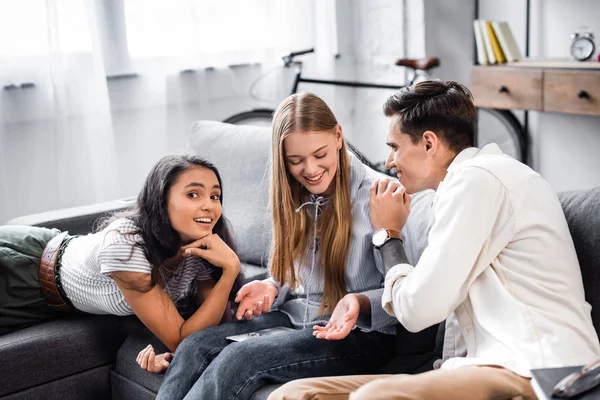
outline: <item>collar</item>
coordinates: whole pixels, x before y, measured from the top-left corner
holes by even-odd
[[[463,150],[457,155],[449,166],[447,171],[450,172],[458,167],[462,163],[475,157],[476,156],[486,154],[503,154],[499,146],[495,143],[491,143],[481,148],[474,147],[470,147]]]

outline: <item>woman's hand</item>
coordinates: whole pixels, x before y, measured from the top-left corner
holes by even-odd
[[[203,258],[215,266],[222,268],[224,274],[234,278],[239,274],[240,268],[240,262],[235,252],[216,234],[210,234],[187,245],[182,247],[184,257],[194,255]]]
[[[346,294],[337,304],[326,326],[313,326],[314,331],[313,335],[319,339],[334,340],[340,340],[346,337],[356,325],[361,307],[359,299],[356,294]]]
[[[254,316],[259,316],[263,313],[269,312],[276,296],[278,295],[278,290],[276,286],[270,283],[262,281],[253,281],[244,285],[238,292],[234,301],[240,304],[236,313],[236,318],[240,321],[243,317],[250,321]]]
[[[169,365],[173,357],[173,353],[167,352],[162,354],[156,355],[152,346],[153,345],[149,345],[141,351],[137,356],[136,361],[140,366],[141,368],[150,372],[159,374],[165,372]]]

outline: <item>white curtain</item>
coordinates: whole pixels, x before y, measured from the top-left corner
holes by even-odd
[[[110,199],[114,197],[115,155],[110,109],[104,69],[95,24],[97,17],[92,3],[88,1],[66,0],[20,0],[0,2],[0,81],[3,87],[0,106],[0,159],[1,163],[0,188],[3,193],[0,206],[0,223],[20,215]]]
[[[277,63],[278,57],[290,51],[314,46],[315,5],[322,0],[30,0],[2,1],[0,5],[0,90],[0,131],[0,223],[21,215],[136,195],[150,167],[164,154],[182,151],[189,124],[201,118],[220,120],[236,112],[263,105],[273,106],[288,89],[289,82],[272,81],[279,91],[274,97],[269,95],[268,85],[261,88],[273,102],[258,102],[248,94],[251,84]],[[247,64],[241,67],[227,67],[233,64]]]

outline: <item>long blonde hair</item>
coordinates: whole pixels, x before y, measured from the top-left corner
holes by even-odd
[[[272,139],[271,203],[273,222],[273,239],[270,263],[271,273],[281,286],[286,283],[292,288],[296,288],[298,281],[293,262],[297,259],[302,266],[312,244],[311,235],[313,227],[312,221],[305,208],[297,213],[296,209],[308,198],[309,192],[287,171],[283,146],[284,139],[293,132],[323,132],[335,134],[338,123],[333,113],[324,101],[312,93],[300,93],[288,97],[278,107],[273,118]],[[331,313],[336,304],[346,293],[346,264],[352,236],[352,209],[350,193],[350,161],[343,140],[339,155],[338,170],[333,182],[335,188],[327,206],[319,217],[317,234],[320,242],[320,262],[324,276],[324,290],[321,311]]]

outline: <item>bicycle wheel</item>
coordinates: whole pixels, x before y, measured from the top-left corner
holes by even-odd
[[[257,126],[270,127],[271,125],[272,116],[275,110],[269,109],[256,109],[251,111],[239,113],[229,117],[222,122],[238,125],[246,125]]]
[[[524,163],[527,161],[528,147],[528,139],[521,125],[514,115],[509,110],[503,110],[487,108],[478,108],[476,137],[475,144],[478,148],[490,143],[496,143],[504,153]]]

